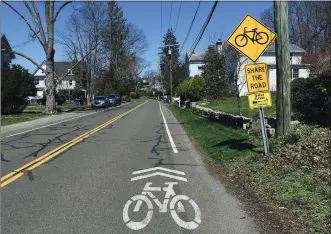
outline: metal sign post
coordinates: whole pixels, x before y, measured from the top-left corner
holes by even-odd
[[[264,149],[264,153],[266,156],[269,152],[268,136],[267,135],[265,122],[264,117],[264,112],[263,108],[259,108],[260,121],[261,131],[263,141]]]
[[[259,108],[261,130],[263,141],[265,155],[269,154],[269,146],[263,107],[271,106],[271,98],[268,78],[267,63],[258,63],[256,62],[259,58],[266,50],[270,44],[274,41],[277,36],[277,34],[250,15],[247,15],[227,40],[230,45],[253,61],[253,64],[249,64],[245,65],[245,72],[247,88],[249,95],[248,94],[249,107],[252,109]]]

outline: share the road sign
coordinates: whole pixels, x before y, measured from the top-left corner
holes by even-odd
[[[237,27],[230,37],[228,39],[228,43],[230,44],[239,51],[245,55],[250,59],[255,62],[256,62],[261,55],[267,48],[270,44],[276,37],[278,35],[272,31],[253,17],[251,15],[247,15],[243,20]]]
[[[267,74],[267,64],[265,63],[259,63],[257,64],[251,64],[245,65],[245,70],[246,80],[248,91],[249,94],[260,92],[269,92],[269,84]]]
[[[256,109],[261,108],[268,107],[272,105],[271,96],[269,92],[267,93],[258,93],[250,94],[248,97],[249,103],[249,107],[252,109]]]

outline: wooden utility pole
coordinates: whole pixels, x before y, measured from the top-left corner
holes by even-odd
[[[276,126],[276,135],[280,136],[284,134],[288,131],[290,127],[291,115],[291,82],[290,61],[289,44],[288,21],[288,2],[276,0],[274,3],[274,8],[275,28],[277,35],[276,44],[276,73],[277,77],[276,114],[277,125]]]
[[[172,47],[177,47],[180,45],[178,44],[173,44],[169,45],[165,45],[158,48],[162,49],[166,47],[168,47],[168,54],[169,58],[170,72],[169,76],[170,82],[170,104],[172,101],[172,87],[173,89],[172,84]]]
[[[169,59],[170,71],[169,77],[170,75],[170,103],[172,103],[172,95],[173,97],[172,88],[172,53],[171,53],[172,51],[170,46],[168,51],[169,55]]]

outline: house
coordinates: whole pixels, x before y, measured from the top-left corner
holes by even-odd
[[[299,78],[305,78],[309,77],[309,64],[302,63],[302,58],[305,53],[305,50],[293,44],[289,44],[290,55],[291,67],[291,75],[292,79]],[[255,63],[266,63],[268,67],[268,71],[269,83],[270,91],[276,91],[276,59],[275,44],[271,44],[267,49]],[[238,83],[240,94],[240,96],[247,96],[248,94],[245,76],[245,70],[244,68],[246,64],[250,64],[253,62],[244,56],[239,59],[236,70],[235,71],[238,75]]]
[[[66,99],[70,99],[70,95],[75,88],[76,83],[75,78],[75,77],[72,70],[61,82],[57,85],[56,90],[58,92],[62,90],[63,93],[63,90],[66,97]],[[45,74],[41,69],[37,69],[34,73],[33,75],[35,84],[38,91],[37,92],[37,96],[42,97],[46,89],[45,78]],[[70,69],[73,65],[71,62],[54,62],[54,72],[60,77],[64,76]],[[46,69],[46,66],[44,62],[42,65],[42,68]]]
[[[203,67],[205,64],[204,60],[205,52],[193,52],[191,56],[190,57],[188,53],[186,53],[185,62],[185,79],[197,75],[201,76],[202,75]],[[216,46],[218,53],[222,54],[222,50],[223,44],[221,40],[218,40],[215,45],[210,45],[207,47],[214,47]]]
[[[186,53],[185,64],[185,79],[197,75],[201,76],[203,69],[204,63],[205,65],[204,60],[205,52],[193,52],[190,58],[188,53]]]
[[[16,58],[14,54],[9,52],[12,50],[12,49],[5,35],[1,34],[1,71],[5,66],[9,66],[12,60]]]

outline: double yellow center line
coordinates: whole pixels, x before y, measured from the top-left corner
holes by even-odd
[[[62,145],[41,156],[30,162],[13,171],[2,177],[1,178],[1,188],[4,187],[9,184],[18,179],[24,175],[24,171],[30,171],[40,166],[46,162],[57,156],[71,147],[82,141],[90,136],[95,133],[101,130],[114,122],[147,103],[147,101],[145,101],[145,102],[116,117],[93,129],[81,135]]]

